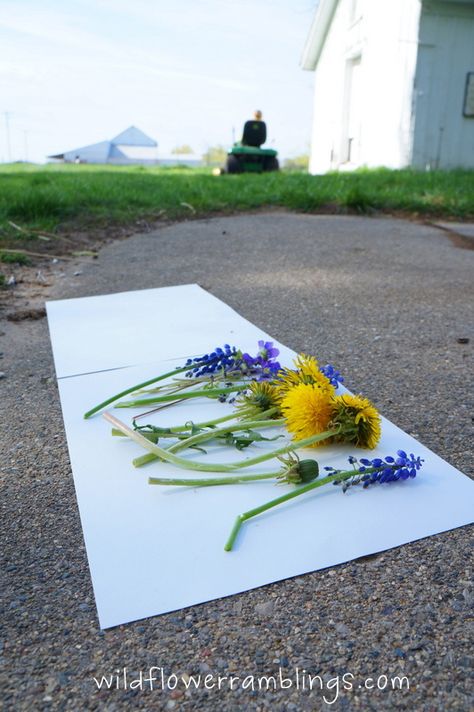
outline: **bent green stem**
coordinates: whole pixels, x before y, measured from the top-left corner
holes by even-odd
[[[206,427],[212,428],[213,426],[226,421],[236,419],[235,412],[216,419],[195,424],[191,422],[178,426],[163,429],[157,433],[140,431],[142,435],[146,436],[150,441],[157,443],[160,438],[179,438],[180,442],[174,444],[177,446],[185,442],[186,438],[201,436],[203,441],[214,438],[216,433],[224,431],[222,430],[213,429],[202,433],[197,433],[195,436],[187,435],[182,431],[193,429],[191,428],[200,429]],[[160,458],[151,452],[133,459],[133,463],[135,467],[141,467]],[[261,413],[260,418],[265,420],[258,422],[261,427],[269,427],[278,421],[271,421],[271,416],[279,409],[275,407]],[[253,415],[255,410],[251,409],[246,414],[243,410],[238,415],[243,419],[232,424],[228,432],[244,429],[238,424],[242,424],[248,428],[249,426],[245,420],[245,416]],[[122,432],[115,428],[112,428],[112,435],[126,437],[126,433]],[[183,448],[180,447],[175,450],[173,445],[167,449],[171,452],[177,452]],[[186,448],[192,447],[193,443],[187,442]]]
[[[340,472],[302,486],[297,489],[241,514],[237,516],[228,539],[224,547],[224,551],[231,551],[241,527],[245,521],[287,501],[334,481],[343,481],[351,478],[358,474],[353,470]],[[382,468],[367,468],[364,474],[369,474],[376,471]]]
[[[186,469],[190,469],[203,472],[230,472],[253,465],[259,464],[262,462],[313,444],[317,442],[328,438],[339,433],[339,430],[329,430],[261,455],[253,458],[236,462],[226,464],[216,463],[199,463],[178,456],[162,448],[146,439],[139,431],[134,430],[121,421],[110,413],[107,412],[102,415],[114,427],[122,431],[145,449],[156,455],[161,459]]]

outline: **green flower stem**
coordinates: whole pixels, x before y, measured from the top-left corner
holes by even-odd
[[[242,384],[236,385],[235,386],[215,389],[202,389],[189,393],[182,393],[177,396],[171,394],[150,398],[119,402],[113,407],[119,408],[142,407],[158,403],[189,399],[200,397],[214,398],[220,395],[234,392],[242,388]]]
[[[216,419],[202,422],[196,424],[191,421],[181,425],[164,428],[162,432],[156,432],[157,440],[161,437],[175,437],[187,430],[192,430],[193,427],[198,429],[206,427],[211,427],[230,420],[236,419],[236,412],[231,413]],[[112,436],[117,436],[126,437],[126,434],[116,428],[112,428],[111,432]],[[261,414],[261,418],[267,414],[269,418],[277,409],[273,408]],[[248,413],[243,411],[241,413],[242,420],[251,415],[255,412],[249,409]]]
[[[196,434],[178,442],[168,448],[168,451],[175,453],[199,443],[207,441],[218,437],[222,434],[234,432],[239,432],[252,429],[271,427],[284,427],[286,421],[283,418],[278,420],[258,420],[242,421],[239,423],[233,423],[223,427],[210,430]]]
[[[251,459],[244,460],[239,462],[229,463],[225,465],[218,463],[198,463],[175,455],[153,443],[152,443],[137,431],[132,429],[110,413],[107,412],[102,415],[114,427],[122,431],[146,450],[155,454],[161,459],[186,469],[191,469],[204,472],[231,472],[235,470],[258,464],[267,460],[296,450],[311,445],[320,440],[325,439],[339,433],[339,430],[330,430],[305,439]]]
[[[186,469],[191,469],[203,472],[209,472],[208,468],[206,464],[193,462],[173,454],[151,442],[138,431],[131,428],[110,413],[106,411],[103,416],[112,426],[121,431],[130,438],[147,450],[155,455],[160,459]],[[228,472],[227,466],[221,465],[215,465],[216,469],[211,471]]]
[[[146,431],[138,430],[142,435],[151,442],[158,443],[160,439],[167,438],[176,440],[176,438],[183,440],[188,438],[189,436],[185,433],[160,432]],[[126,434],[114,428],[112,428],[111,432],[112,436],[119,437],[127,437]],[[171,448],[168,449],[172,452]]]
[[[191,366],[174,369],[173,370],[149,380],[135,385],[111,397],[92,408],[84,414],[84,420],[89,418],[100,410],[111,404],[120,398],[125,396],[158,381],[163,380],[176,374],[189,370]]]
[[[281,474],[281,469],[279,471],[257,475],[242,475],[223,477],[199,479],[165,478],[157,478],[149,477],[148,483],[154,485],[165,485],[184,486],[197,487],[232,484],[237,484],[254,481],[276,478]]]
[[[149,463],[160,459],[160,457],[150,452],[148,453],[133,459],[132,464],[137,468],[141,467]]]
[[[359,474],[354,470],[349,471],[340,472],[300,487],[299,488],[248,511],[237,516],[228,539],[224,547],[225,551],[231,551],[242,524],[249,519],[303,494],[332,482],[335,480],[344,481]],[[383,468],[367,468],[364,474],[369,474]]]
[[[247,415],[251,415],[253,411],[249,409],[249,411],[243,411],[238,415],[234,410],[233,412],[212,420],[205,421],[198,423],[188,422],[181,425],[175,426],[169,428],[170,431],[176,433],[188,430],[191,430],[193,426],[196,428],[212,427],[212,426],[238,418],[241,415],[243,417],[247,417]]]
[[[247,460],[230,463],[223,465],[212,463],[204,463],[206,471],[215,472],[231,472],[243,468],[259,464],[268,460],[294,451],[300,448],[306,447],[339,433],[339,430],[329,430],[299,441],[288,444],[278,449],[255,457]],[[181,459],[186,463],[191,462],[184,458]],[[132,462],[135,466],[135,461]],[[166,450],[167,453],[171,451]]]
[[[144,437],[151,442],[157,443],[160,438],[165,437],[171,437],[175,438],[177,436],[171,433],[169,434],[164,433],[164,434],[152,432],[140,432]],[[111,432],[112,436],[121,437],[127,437],[127,434],[116,428],[112,428]]]
[[[198,383],[188,380],[183,384],[178,384],[173,379],[173,382],[160,386],[154,389],[140,389],[137,393],[137,395],[144,394],[152,394],[161,393],[172,394],[179,393],[184,390],[193,386],[199,385]]]
[[[181,425],[170,427],[169,430],[174,433],[190,430],[194,427],[199,429],[201,428],[210,427],[232,420],[236,420],[243,421],[255,414],[255,408],[251,407],[251,408],[234,411],[233,412],[212,420],[195,423],[189,421]],[[278,409],[274,407],[260,413],[259,416],[262,420],[269,418],[276,413]]]
[[[172,388],[183,389],[196,385],[208,384],[219,385],[219,381],[225,383],[239,380],[241,383],[243,376],[240,372],[233,375],[227,373],[223,374],[215,375],[211,377],[207,376],[177,379],[173,379],[173,382],[169,384],[164,384],[155,388],[141,390],[140,393],[158,393],[161,391]]]
[[[197,385],[195,386],[208,382],[208,380],[200,379],[192,379],[174,379],[169,383],[162,384],[153,388],[143,388],[136,392],[139,394],[157,394],[164,391],[173,392],[182,390]]]
[[[210,430],[205,433],[199,433],[189,437],[186,445],[186,440],[182,440],[168,448],[168,452],[178,452],[186,447],[189,448],[197,442],[201,442],[201,438],[197,440],[198,436],[202,436],[202,441],[209,440],[215,437],[215,433],[231,432],[246,429],[250,427],[249,422],[243,421],[237,423],[233,423],[229,428],[216,430]],[[271,416],[277,411],[277,408],[270,408],[259,415],[260,417],[267,416],[268,420],[260,420],[253,423],[252,427],[256,427],[257,422],[260,427],[265,428],[270,427],[275,424],[280,425],[285,425],[284,421],[269,420]],[[146,455],[141,455],[133,460],[134,467],[141,467],[159,458],[149,451]],[[206,423],[199,423],[195,425],[196,429],[207,425],[222,422],[231,418],[235,419],[235,412],[229,416],[225,416],[212,421],[210,420]],[[196,438],[195,442],[191,442],[191,438]],[[170,430],[176,430],[176,428],[170,428]]]

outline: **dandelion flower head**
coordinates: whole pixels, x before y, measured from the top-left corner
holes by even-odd
[[[284,395],[292,388],[300,384],[304,384],[317,387],[329,395],[335,394],[335,390],[328,377],[321,372],[317,359],[311,356],[300,353],[294,361],[295,369],[282,368],[277,375],[277,379],[276,384],[282,395]]]
[[[283,415],[286,419],[286,426],[289,432],[293,434],[293,439],[298,441],[328,430],[330,422],[334,412],[330,393],[320,387],[306,383],[300,383],[290,388],[282,400],[281,407]],[[316,442],[313,447],[328,443],[328,439]]]
[[[340,426],[341,434],[335,437],[335,441],[350,443],[362,448],[374,449],[381,438],[381,417],[374,405],[367,398],[357,395],[344,394],[332,397],[334,413],[331,426]]]
[[[270,417],[275,418],[281,417],[280,405],[281,401],[281,396],[276,387],[271,382],[265,381],[252,381],[248,386],[244,393],[236,399],[238,415],[245,414],[246,418],[261,417],[262,413],[270,409],[277,408],[276,412]]]

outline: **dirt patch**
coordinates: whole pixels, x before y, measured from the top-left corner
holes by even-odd
[[[1,235],[0,252],[2,248],[30,254],[32,261],[51,258],[81,256],[82,252],[96,252],[105,245],[113,241],[123,239],[137,233],[150,231],[172,222],[163,220],[155,221],[137,220],[131,223],[122,225],[113,224],[105,225],[93,225],[61,224],[54,233],[38,230],[29,230],[18,227],[20,231],[13,232],[8,235]]]
[[[424,224],[437,229],[445,233],[455,247],[462,249],[474,250],[474,239],[466,235],[459,233],[457,230],[446,225],[436,224],[438,223],[425,222]]]
[[[63,278],[66,262],[61,259],[52,260],[39,259],[29,266],[11,264],[2,266],[9,285],[0,290],[0,318],[17,323],[41,319],[45,314],[44,305],[47,300],[53,298],[53,291],[58,280]],[[73,264],[74,268],[79,270],[83,261],[92,259],[84,257],[74,259]]]
[[[34,308],[30,309],[21,309],[7,315],[7,320],[15,322],[18,322],[26,320],[35,320],[43,318],[46,316],[46,312],[45,308]]]
[[[0,289],[0,319],[6,319],[13,322],[23,322],[39,319],[45,316],[44,302],[51,298],[51,293],[66,264],[71,265],[80,270],[83,263],[96,258],[101,248],[115,241],[125,239],[133,234],[149,232],[171,223],[161,221],[153,224],[143,220],[124,226],[111,225],[104,227],[78,230],[68,226],[62,226],[56,235],[48,233],[50,240],[39,240],[37,236],[13,241],[7,245],[19,252],[25,252],[28,259],[28,264],[0,263],[0,271],[5,277],[6,286]],[[4,239],[3,246],[7,247]]]

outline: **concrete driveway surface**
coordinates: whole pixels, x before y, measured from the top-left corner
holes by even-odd
[[[101,632],[98,625],[62,423],[46,319],[0,323],[2,431],[4,599],[2,709],[9,710],[282,710],[412,710],[432,712],[472,709],[472,577],[472,528],[459,529],[380,554],[206,604]],[[472,473],[472,411],[469,400],[472,331],[473,251],[454,244],[444,230],[389,218],[316,216],[271,212],[180,223],[103,247],[97,260],[88,258],[52,265],[43,280],[50,284],[30,300],[79,296],[197,282],[285,344],[335,364],[346,376],[348,386],[374,400],[386,416],[467,474]],[[124,691],[123,680],[99,691],[94,680],[127,669],[128,680],[147,676],[150,666],[161,667],[172,688],[175,676],[211,675],[215,687],[186,690],[182,679],[175,689],[150,688],[150,682]],[[216,677],[277,675],[280,669],[287,681],[285,689],[268,690],[222,683],[219,691]],[[322,677],[324,689],[297,689],[296,669]],[[407,676],[410,689],[392,689],[392,677]],[[295,546],[304,543],[304,532],[295,532]]]

